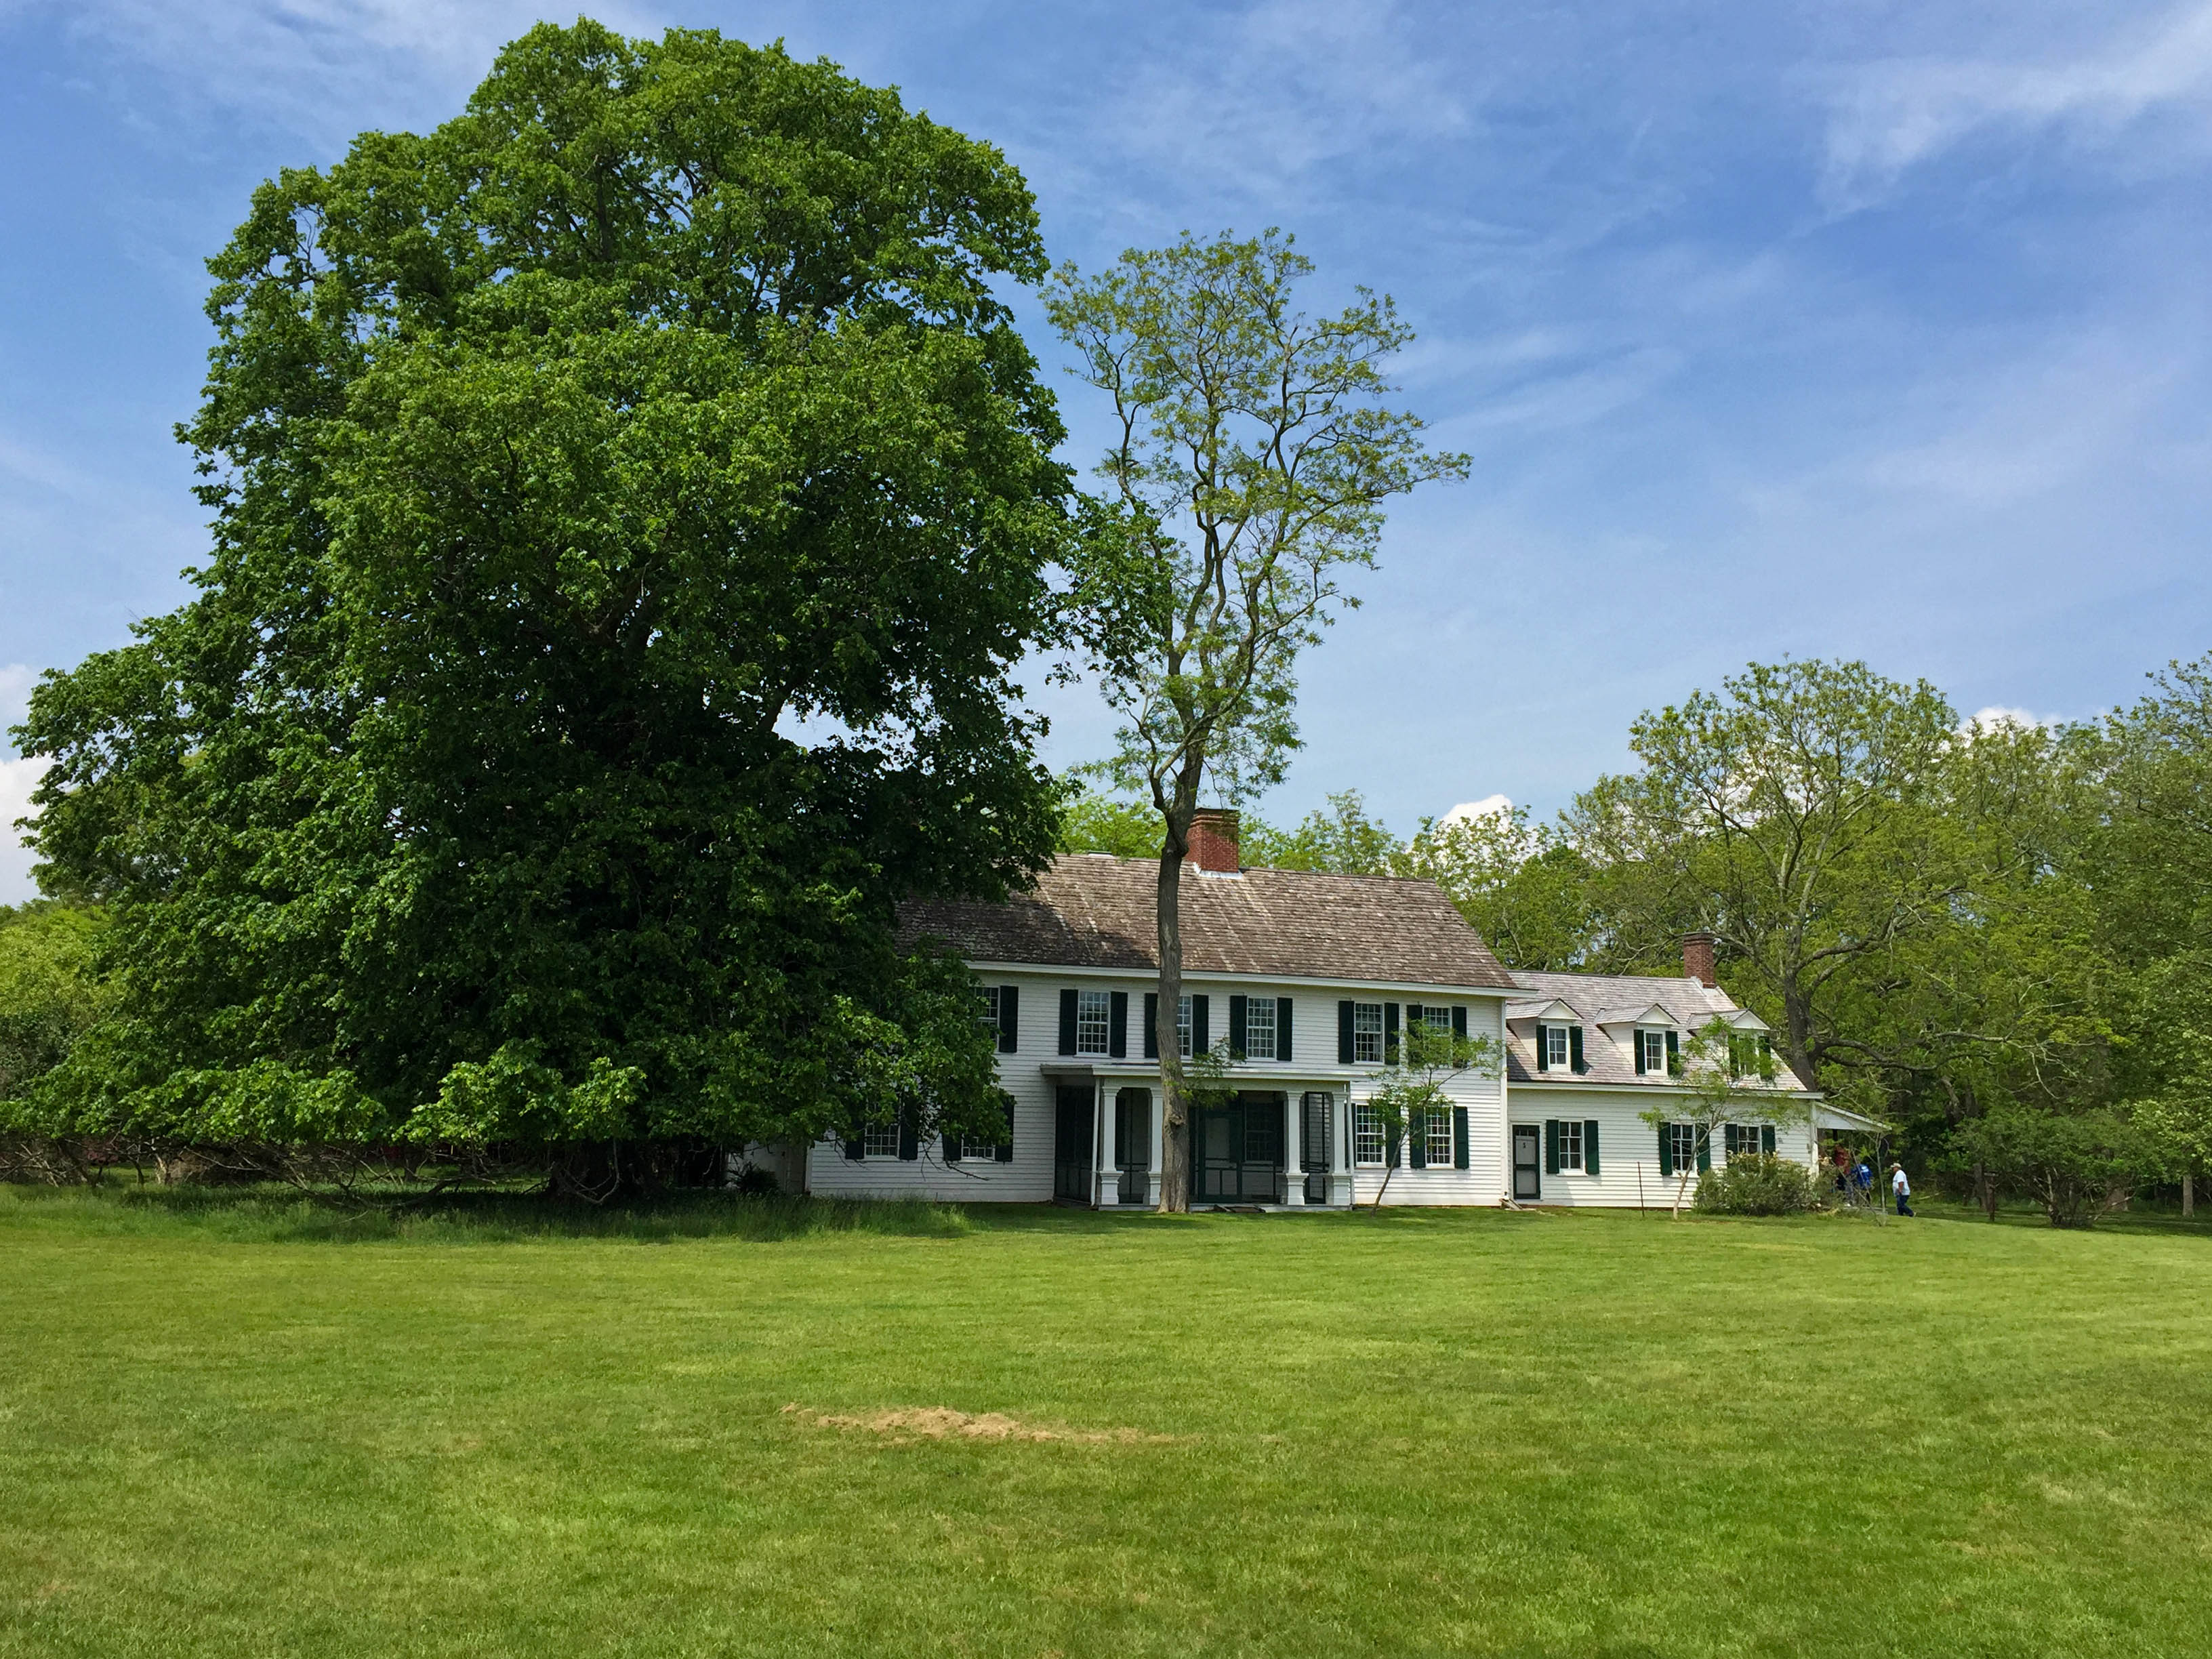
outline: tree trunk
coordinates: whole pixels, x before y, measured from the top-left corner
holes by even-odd
[[[2194,1192],[2193,1172],[2184,1172],[2181,1182],[2181,1212],[2184,1218],[2194,1218]]]
[[[1158,870],[1157,905],[1158,972],[1155,1042],[1161,1062],[1163,1120],[1159,1213],[1187,1213],[1190,1206],[1188,1114],[1188,1091],[1182,1061],[1178,1022],[1182,957],[1179,909],[1181,875],[1187,852],[1190,809],[1167,813]]]

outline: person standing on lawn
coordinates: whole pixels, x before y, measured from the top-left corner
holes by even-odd
[[[1908,1179],[1900,1163],[1893,1163],[1891,1182],[1894,1195],[1896,1213],[1902,1217],[1913,1215],[1909,1201],[1911,1189]]]

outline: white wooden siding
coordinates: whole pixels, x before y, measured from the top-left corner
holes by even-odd
[[[1595,1176],[1579,1172],[1542,1173],[1540,1203],[1572,1206],[1670,1207],[1680,1176],[1662,1177],[1659,1172],[1657,1128],[1638,1115],[1680,1098],[1678,1093],[1662,1089],[1517,1084],[1510,1087],[1509,1121],[1540,1127],[1547,1119],[1594,1121],[1599,1123],[1600,1171]],[[1777,1152],[1809,1168],[1818,1163],[1813,1130],[1807,1123],[1784,1123],[1777,1125]],[[1722,1135],[1715,1133],[1711,1156],[1716,1166],[1726,1162]],[[1697,1174],[1692,1170],[1682,1197],[1685,1204],[1694,1192]]]

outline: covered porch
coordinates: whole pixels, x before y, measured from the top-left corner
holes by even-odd
[[[1258,1078],[1227,1102],[1193,1110],[1191,1191],[1192,1207],[1348,1207],[1352,1201],[1348,1091],[1342,1080],[1286,1078]],[[1159,1200],[1164,1132],[1163,1091],[1158,1071],[1108,1065],[1048,1067],[1054,1100],[1054,1195],[1055,1201],[1100,1208],[1154,1207]]]

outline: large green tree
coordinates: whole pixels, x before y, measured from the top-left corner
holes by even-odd
[[[1426,479],[1464,475],[1466,458],[1427,450],[1417,417],[1389,407],[1384,362],[1413,338],[1389,299],[1365,292],[1336,316],[1311,317],[1298,307],[1294,290],[1313,269],[1283,234],[1182,240],[1163,250],[1127,252],[1115,265],[1091,277],[1063,266],[1048,295],[1050,318],[1079,356],[1078,374],[1111,398],[1111,439],[1099,467],[1105,490],[1090,503],[1073,557],[1074,599],[1109,704],[1122,719],[1111,775],[1158,812],[1158,1036],[1164,1092],[1161,1207],[1188,1207],[1188,1106],[1176,1025],[1181,985],[1180,882],[1202,787],[1233,805],[1278,781],[1296,744],[1296,662],[1337,606],[1355,602],[1341,584],[1352,571],[1373,565],[1387,500]]]
[[[1062,432],[999,289],[1045,274],[1031,196],[1002,155],[835,71],[694,30],[634,41],[582,22],[538,27],[505,50],[461,115],[427,135],[364,133],[329,170],[286,170],[211,266],[216,341],[201,410],[182,434],[200,457],[215,542],[191,604],[35,691],[22,744],[55,762],[37,799],[48,890],[109,901],[119,1012],[58,1073],[48,1118],[241,1139],[799,1139],[892,1108],[950,1124],[995,1114],[989,1054],[962,969],[896,947],[894,906],[908,893],[999,893],[1049,854],[1055,794],[1008,676],[1043,623],[1067,480],[1051,454]]]

